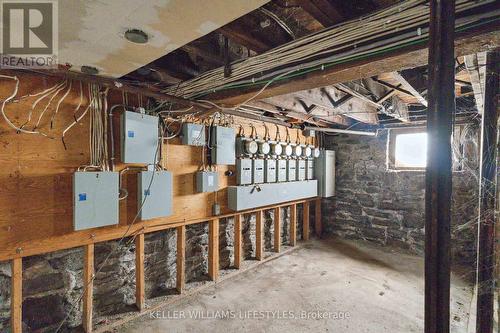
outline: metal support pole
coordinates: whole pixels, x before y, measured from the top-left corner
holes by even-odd
[[[478,224],[477,291],[477,308],[476,333],[493,333],[494,295],[495,237],[495,203],[497,182],[496,181],[496,166],[498,135],[497,125],[498,119],[499,70],[500,52],[488,52],[486,56],[486,71],[484,101],[484,106],[482,118],[480,174],[479,194],[480,198]]]
[[[455,111],[455,100],[454,79],[455,75],[454,44],[455,0],[430,0],[429,61],[428,66],[429,80],[428,95],[429,101],[427,127],[428,139],[428,156],[426,174],[426,182],[425,203],[426,207],[425,236],[425,333],[449,333],[450,297],[450,216],[452,181],[451,140],[453,115]]]

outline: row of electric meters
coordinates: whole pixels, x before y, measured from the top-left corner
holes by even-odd
[[[314,179],[314,160],[312,159],[303,160],[291,159],[286,160],[284,159],[256,159],[242,158],[236,160],[236,169],[237,185],[245,185],[265,183],[287,182],[309,180]]]

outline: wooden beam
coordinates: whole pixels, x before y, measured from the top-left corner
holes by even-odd
[[[486,70],[485,72],[486,55],[485,52],[474,53],[476,54],[467,55],[464,57],[466,68],[469,74],[477,108],[480,115],[483,113],[484,105],[484,94],[485,84],[484,86]]]
[[[186,236],[186,225],[182,225],[177,228],[177,251],[176,274],[176,288],[179,293],[182,293],[185,287],[185,258]]]
[[[291,214],[290,217],[290,246],[295,246],[296,244],[296,237],[297,231],[296,227],[297,223],[297,208],[296,204],[292,204],[290,207]]]
[[[310,205],[309,201],[307,201],[303,203],[303,228],[302,237],[305,241],[309,240],[310,234]]]
[[[140,312],[145,308],[145,283],[144,260],[144,234],[142,233],[137,235],[135,240],[136,262],[135,260],[136,268],[136,305]]]
[[[401,85],[404,89],[411,93],[411,95],[415,97],[419,102],[421,104],[427,107],[428,105],[427,99],[422,96],[406,79],[403,75],[396,71],[395,71],[391,73],[391,74]]]
[[[495,281],[494,277],[495,265],[495,226],[496,222],[495,205],[495,200],[497,196],[497,160],[498,132],[497,128],[499,113],[498,105],[500,65],[500,51],[486,53],[486,62],[484,100],[484,106],[482,120],[480,172],[480,199],[478,223],[478,252],[477,275],[477,306],[476,333],[493,333],[494,289]]]
[[[219,29],[220,33],[229,38],[235,42],[252,50],[258,53],[262,53],[272,48],[266,43],[259,38],[253,33],[251,28],[240,25],[237,21],[229,24]]]
[[[239,214],[235,216],[234,221],[234,264],[235,268],[239,269],[241,267],[242,257],[242,223],[243,215]]]
[[[94,244],[90,244],[85,246],[84,247],[84,256],[83,279],[83,289],[84,287],[83,301],[82,322],[83,330],[87,333],[92,332],[93,328],[92,322],[93,318],[93,292],[94,270]]]
[[[11,278],[11,329],[12,333],[22,333],[22,258],[16,258],[11,260],[11,269],[12,273]]]
[[[316,20],[324,27],[328,27],[337,23],[341,22],[345,19],[338,9],[334,6],[332,2],[327,0],[297,0],[296,3],[305,11],[309,14]]]
[[[262,260],[264,256],[264,249],[263,230],[264,232],[263,224],[264,220],[263,215],[263,211],[262,210],[256,212],[256,259],[258,260]]]
[[[315,228],[316,236],[319,238],[321,238],[322,234],[322,222],[321,203],[322,200],[319,196],[315,201]]]
[[[275,208],[274,217],[274,251],[278,253],[280,252],[281,246],[281,210],[280,206]]]
[[[217,218],[209,221],[209,246],[208,261],[209,259],[208,272],[209,276],[213,281],[217,281],[219,274],[219,220]]]
[[[428,157],[426,173],[425,205],[426,203],[425,220],[425,333],[448,333],[450,329],[450,225],[452,182],[451,140],[453,116],[455,109],[455,56],[454,52],[455,0],[431,0],[430,5],[429,48],[428,71],[429,75],[428,88],[429,107],[427,120],[428,146]]]

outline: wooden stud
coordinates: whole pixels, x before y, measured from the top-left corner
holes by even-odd
[[[322,232],[322,224],[321,205],[321,198],[317,198],[315,202],[315,226],[316,236],[319,238],[321,238]]]
[[[281,244],[281,210],[280,206],[275,208],[274,221],[274,251],[278,253],[280,252]]]
[[[93,326],[92,327],[93,311],[93,291],[94,269],[94,244],[89,244],[84,246],[84,257],[83,280],[84,291],[83,300],[82,325],[85,332],[88,333],[92,332]]]
[[[263,238],[263,211],[257,211],[256,214],[256,259],[258,260],[262,260],[264,256],[264,252],[263,245],[264,245]]]
[[[176,271],[177,271],[176,278],[176,288],[179,293],[183,293],[182,292],[185,286],[185,254],[186,232],[186,225],[182,225],[177,228],[177,262]]]
[[[217,281],[219,273],[219,219],[214,219],[209,222],[209,249],[208,258],[209,262],[208,269],[208,273],[210,277],[213,281]]]
[[[307,201],[303,203],[303,228],[302,237],[305,241],[309,240],[310,232],[310,205],[309,201]]]
[[[22,333],[22,258],[16,258],[11,261],[12,276],[11,279],[11,327],[12,333]]]
[[[291,212],[290,221],[290,246],[295,246],[296,244],[296,236],[297,230],[296,232],[297,215],[296,204],[292,204],[290,207]]]
[[[141,311],[145,308],[145,290],[144,255],[144,234],[138,234],[135,240],[136,250],[136,304],[137,308]]]
[[[234,223],[234,264],[235,268],[239,269],[241,265],[242,255],[242,214],[239,214],[235,216]]]

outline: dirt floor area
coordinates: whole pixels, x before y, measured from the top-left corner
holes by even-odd
[[[312,241],[301,248],[208,288],[195,295],[189,296],[177,303],[152,311],[148,311],[141,317],[113,330],[124,333],[183,332],[349,332],[355,333],[368,332],[423,332],[423,307],[424,301],[423,258],[411,255],[402,254],[398,251],[374,246],[367,243],[329,239],[320,241]],[[467,332],[467,325],[474,326],[475,318],[469,318],[472,289],[467,283],[454,274],[452,281],[452,332]]]

